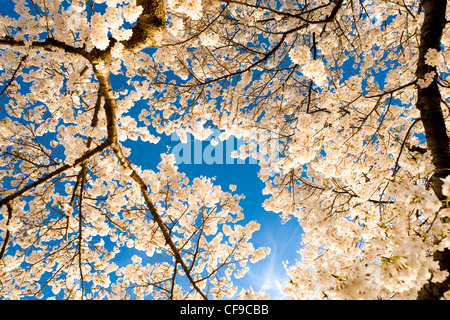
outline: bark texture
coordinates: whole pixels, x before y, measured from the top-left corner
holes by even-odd
[[[417,299],[420,300],[437,300],[443,297],[443,295],[446,291],[450,290],[450,277],[446,277],[448,278],[442,282],[434,283],[430,281],[422,287],[418,294]],[[439,261],[439,265],[441,270],[446,270],[450,272],[450,250],[446,249],[443,251],[436,251],[434,254],[434,260]]]
[[[419,109],[425,131],[427,146],[431,153],[432,157],[432,161],[435,167],[435,172],[432,178],[431,185],[436,195],[441,199],[445,198],[442,193],[442,183],[441,178],[445,178],[450,172],[450,163],[449,140],[441,107],[441,97],[437,82],[437,76],[434,80],[427,88],[418,88],[417,108]],[[418,79],[424,79],[426,73],[436,71],[436,67],[429,66],[425,62],[425,56],[430,47],[440,51],[440,46],[441,38],[445,22],[446,0],[423,0],[423,7],[425,14],[421,33],[418,64],[416,74]]]
[[[166,14],[163,0],[137,0],[136,4],[143,7],[143,12],[139,17],[136,25],[133,29],[132,37],[123,43],[126,50],[133,52],[137,52],[148,47],[156,47],[160,45],[163,39],[166,25]]]
[[[437,81],[437,75],[428,87],[424,88],[418,87],[417,108],[419,109],[425,132],[427,144],[427,148],[430,150],[435,171],[430,182],[433,190],[438,198],[442,200],[446,198],[442,193],[442,178],[445,178],[450,172],[450,163],[449,140],[441,107],[441,97]],[[422,5],[425,13],[424,20],[421,30],[419,50],[419,56],[416,74],[418,79],[424,79],[426,74],[433,71],[436,72],[436,68],[425,64],[425,56],[430,47],[440,51],[441,38],[446,21],[445,17],[447,2],[446,0],[423,0]],[[430,281],[422,287],[418,294],[417,300],[433,300],[440,299],[447,290],[449,290],[450,276],[446,280],[440,283],[434,283]],[[440,269],[449,271],[450,267],[450,250],[446,249],[443,251],[438,251],[434,253],[434,259],[439,262]]]

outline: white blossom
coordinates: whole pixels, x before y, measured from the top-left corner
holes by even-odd
[[[433,48],[429,48],[426,54],[425,55],[425,63],[428,65],[436,67],[437,66],[443,63],[443,58],[441,52]]]

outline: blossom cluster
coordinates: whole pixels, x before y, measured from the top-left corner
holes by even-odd
[[[177,13],[186,15],[193,20],[197,20],[201,18],[203,9],[202,0],[185,0],[181,1],[175,0],[167,0],[167,4],[170,10],[172,10]]]
[[[100,13],[96,13],[92,16],[91,21],[91,33],[90,37],[92,42],[95,47],[101,50],[103,50],[107,48],[109,44],[108,34],[108,30],[105,19],[104,18]]]
[[[436,72],[435,71],[431,71],[426,73],[424,79],[417,79],[417,84],[423,89],[427,88],[434,80],[435,76],[436,76]]]
[[[295,64],[301,65],[301,71],[304,76],[314,81],[317,85],[322,86],[325,84],[326,78],[326,73],[325,66],[322,60],[317,59],[313,59],[309,47],[302,45],[298,45],[289,52],[289,56]]]
[[[218,35],[214,33],[201,33],[199,37],[201,44],[205,46],[217,46],[218,42],[219,44],[220,39]]]
[[[425,55],[425,63],[428,65],[435,67],[442,64],[443,62],[443,57],[441,52],[436,49],[430,47]]]
[[[137,6],[135,0],[128,0],[126,1],[123,0],[119,1],[106,2],[108,6],[104,14],[97,12],[91,17],[91,31],[90,35],[92,43],[98,49],[103,50],[107,48],[109,44],[109,39],[108,37],[109,31],[116,40],[121,41],[129,39],[132,34],[132,30],[124,28],[123,26],[125,22],[134,23],[139,17],[143,10],[142,6]],[[122,6],[118,6],[120,2],[122,2]]]
[[[318,86],[322,86],[325,84],[326,78],[326,73],[325,66],[322,60],[314,59],[316,60],[311,60],[309,61],[301,67],[301,71],[304,75],[306,77],[314,81]]]
[[[298,45],[289,52],[289,56],[294,63],[297,64],[302,65],[307,63],[311,60],[312,56],[310,50],[307,46],[303,45]]]

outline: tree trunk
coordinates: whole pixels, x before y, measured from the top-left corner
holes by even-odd
[[[442,193],[442,178],[445,178],[450,172],[450,163],[449,140],[441,107],[441,97],[437,82],[437,74],[431,84],[425,88],[418,87],[417,107],[420,111],[421,118],[425,132],[427,147],[431,151],[432,162],[435,167],[435,171],[430,182],[433,190],[438,198],[442,200],[446,198]],[[416,74],[418,79],[425,79],[425,74],[433,71],[437,72],[435,67],[425,64],[425,56],[430,47],[440,51],[441,36],[446,22],[445,16],[447,0],[422,0],[423,9],[425,10],[424,20],[421,31],[418,62]],[[449,290],[450,277],[443,282],[439,283],[432,283],[431,281],[422,287],[417,298],[421,300],[429,300],[440,299],[445,291]],[[435,252],[434,259],[439,262],[441,270],[449,270],[450,250],[446,249],[442,252]]]
[[[151,47],[156,47],[161,45],[164,35],[166,24],[166,14],[163,0],[137,0],[136,4],[143,7],[143,12],[139,17],[136,25],[133,29],[132,37],[124,42],[125,49],[132,52],[137,52],[143,49]]]

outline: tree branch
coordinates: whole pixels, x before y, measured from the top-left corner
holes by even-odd
[[[74,161],[73,164],[67,164],[61,167],[50,173],[44,175],[39,179],[32,183],[7,196],[0,200],[0,209],[4,205],[20,196],[29,191],[46,182],[54,177],[59,175],[63,173],[69,169],[77,166],[83,163],[88,160],[95,155],[104,151],[111,145],[110,141],[105,141],[93,149],[88,151],[82,156]]]
[[[156,47],[161,45],[164,36],[166,23],[166,14],[163,0],[137,0],[136,4],[143,7],[143,11],[139,17],[136,25],[132,30],[133,32],[131,38],[122,42],[126,50],[133,52],[137,52],[148,47]]]
[[[412,129],[417,122],[421,120],[420,118],[416,118],[410,126],[405,136],[401,145],[400,150],[395,163],[394,168],[392,175],[392,177],[395,176],[400,168],[399,163],[400,158],[405,145],[407,140],[408,140],[410,133]]]
[[[172,252],[176,261],[180,264],[189,280],[196,291],[201,295],[203,299],[207,300],[207,297],[198,287],[195,280],[191,276],[190,271],[183,259],[178,249],[175,245],[166,226],[150,198],[148,188],[144,181],[132,166],[132,164],[126,157],[123,152],[117,137],[118,124],[116,115],[117,105],[109,77],[109,69],[105,68],[98,68],[98,66],[94,65],[94,71],[100,84],[100,90],[105,100],[104,108],[107,121],[107,130],[108,136],[107,141],[111,144],[111,148],[114,152],[119,162],[124,169],[131,171],[129,175],[138,185],[144,198],[148,210],[152,215],[153,219],[157,224]]]
[[[418,87],[417,109],[419,109],[425,132],[427,147],[431,151],[432,162],[435,167],[435,171],[430,181],[432,189],[438,198],[442,200],[446,198],[442,191],[443,179],[450,173],[450,161],[449,140],[441,106],[441,95],[438,87],[436,75],[430,85],[425,88]],[[437,72],[436,67],[425,64],[425,56],[429,49],[433,48],[440,51],[441,39],[446,20],[445,16],[447,3],[447,0],[423,0],[421,3],[425,12],[424,19],[421,31],[419,50],[419,56],[416,73],[417,79],[424,79],[426,74],[433,71]],[[441,298],[445,292],[449,289],[450,276],[446,280],[440,283],[434,283],[430,281],[425,285],[421,289],[418,293],[417,299],[422,300],[436,300]],[[434,259],[439,262],[441,270],[450,270],[449,259],[450,261],[450,250],[446,249],[442,252],[438,251],[434,252]]]
[[[425,88],[418,87],[418,96],[416,106],[420,112],[425,132],[427,147],[431,151],[432,162],[435,167],[435,171],[431,180],[431,185],[435,193],[440,200],[446,198],[442,193],[442,182],[441,178],[445,178],[450,172],[450,163],[449,140],[441,107],[441,97],[438,86],[436,76],[431,84]],[[446,0],[425,0],[422,2],[425,12],[424,21],[422,26],[419,50],[419,58],[416,73],[417,79],[424,79],[426,73],[436,71],[436,67],[425,64],[425,55],[431,47],[440,51],[440,42],[445,22]]]
[[[21,67],[23,63],[24,62],[25,62],[28,57],[28,55],[24,55],[20,60],[20,61],[17,67],[13,73],[10,80],[8,82],[5,87],[0,94],[1,97],[6,91],[10,85],[11,85],[15,78],[17,74],[17,73]]]
[[[294,14],[287,12],[280,11],[272,8],[254,4],[246,3],[241,1],[233,0],[217,0],[215,1],[223,2],[227,4],[233,4],[262,10],[270,12],[279,15],[291,18],[295,18],[309,24],[318,24],[331,22],[335,17],[341,6],[342,6],[343,0],[330,1],[329,3],[317,6],[317,7],[307,10],[301,10],[301,12]],[[335,4],[331,12],[326,18],[318,20],[309,20],[301,16],[332,5]]]
[[[0,253],[0,261],[2,260],[4,255],[6,251],[7,245],[8,245],[11,233],[9,229],[8,230],[7,228],[5,237]],[[6,226],[8,226],[12,217],[12,208],[11,203],[7,203],[8,218],[6,224]]]
[[[35,48],[48,48],[55,47],[63,50],[68,53],[77,54],[82,56],[89,60],[91,59],[90,53],[85,50],[84,48],[74,47],[63,42],[52,38],[48,38],[43,41],[32,41],[28,46]],[[12,47],[17,46],[23,47],[28,45],[22,40],[16,40],[10,36],[0,39],[0,45],[8,45]]]

